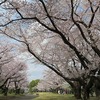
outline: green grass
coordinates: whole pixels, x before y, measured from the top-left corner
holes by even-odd
[[[40,95],[36,95],[36,99],[34,96],[34,99],[32,100],[76,100],[73,95],[69,94],[65,94],[65,95],[58,94],[47,92],[39,92],[41,93],[37,93]],[[20,98],[25,96],[18,95],[15,95],[11,94],[13,95],[3,96],[1,94],[0,99],[1,100],[25,100]],[[100,99],[95,99],[97,98],[93,97],[89,100],[100,100]],[[29,99],[28,99],[26,100],[31,100]],[[35,94],[33,95],[35,96]],[[27,94],[26,96],[28,96]],[[30,95],[29,94],[29,96],[30,96]],[[27,97],[25,97],[25,98],[26,98]]]
[[[49,93],[42,92],[40,94],[39,92],[39,97],[38,97],[33,100],[75,100],[74,96],[72,95],[67,94],[67,95],[56,94],[48,92]]]
[[[70,94],[63,95],[59,94],[56,94],[48,92],[42,92],[38,94],[40,95],[36,98],[32,100],[76,100],[74,96]],[[92,98],[89,100],[98,100],[94,97],[90,97]]]

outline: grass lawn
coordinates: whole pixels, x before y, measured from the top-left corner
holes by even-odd
[[[42,92],[38,94],[40,95],[36,98],[32,100],[76,100],[73,95],[67,94],[66,95],[56,94],[48,92],[44,93],[46,92]],[[89,100],[98,100],[94,97],[93,97]]]
[[[56,94],[48,92],[44,93],[46,92],[41,92],[40,94],[39,92],[39,97],[38,97],[33,100],[75,100],[74,96],[72,95],[67,94],[67,95]]]
[[[15,96],[15,95],[2,96],[1,94],[0,99],[1,100],[32,100],[33,97],[33,100],[76,100],[73,95],[67,94],[64,95],[58,94],[47,92],[41,92],[37,94],[40,94],[35,96],[35,93],[32,97],[32,95],[24,95],[26,96],[18,95]],[[100,100],[100,99],[95,99],[97,98],[93,97],[89,100]]]
[[[17,96],[0,96],[0,100],[33,100],[31,99],[36,98],[32,95],[19,96],[21,95]]]

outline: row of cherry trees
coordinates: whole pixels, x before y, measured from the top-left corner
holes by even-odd
[[[12,51],[13,51],[13,47],[9,44],[9,45],[4,44],[6,43],[1,44],[3,43],[0,43],[0,88],[1,92],[5,95],[7,95],[8,91],[10,90],[8,89],[14,89],[16,94],[20,94],[20,91],[22,88],[23,90],[25,86],[27,86],[26,71],[25,71],[27,67],[27,66],[14,55]]]
[[[37,86],[37,89],[40,91],[49,91],[53,92],[58,93],[58,92],[62,87],[65,81],[64,79],[59,76],[54,72],[51,70],[49,69],[45,71],[44,74],[42,81],[41,79]],[[66,85],[66,87],[67,87],[67,86]]]
[[[100,87],[100,86],[95,83],[99,83],[100,65],[100,11],[100,2],[99,0],[93,1],[95,0],[86,0],[84,3],[84,0],[33,0],[35,1],[19,0],[16,1],[12,0],[3,0],[0,4],[0,6],[2,10],[0,13],[0,21],[1,19],[0,25],[1,33],[22,43],[23,45],[22,47],[30,53],[40,62],[48,67],[55,72],[71,85],[71,86],[75,92],[75,97],[78,99],[82,99],[86,100],[89,98],[89,94],[92,87],[93,86]],[[83,88],[83,96],[82,98],[81,92]],[[99,91],[98,94],[100,94]]]

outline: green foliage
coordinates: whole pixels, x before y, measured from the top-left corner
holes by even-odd
[[[33,87],[34,87],[38,84],[39,80],[38,78],[37,80],[33,80],[30,82],[30,86]]]
[[[36,80],[32,80],[29,85],[29,92],[31,93],[35,90],[36,92],[36,87],[38,83],[40,80],[38,79]]]

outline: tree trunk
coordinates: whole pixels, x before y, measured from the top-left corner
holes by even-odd
[[[20,88],[17,89],[17,94],[20,94]]]
[[[81,99],[79,100],[83,99],[81,97],[81,90],[79,88],[75,88],[74,91],[74,95],[76,99]]]
[[[20,88],[18,88],[18,85],[15,81],[15,95],[20,94]]]
[[[85,88],[84,87],[83,94],[83,100],[87,100],[91,97],[89,95],[90,91]]]
[[[79,82],[77,80],[75,83],[74,81],[71,85],[74,95],[77,100],[82,100],[81,93],[81,86]]]
[[[8,90],[7,86],[6,88],[5,86],[3,89],[3,95],[6,96],[7,96]]]
[[[98,99],[99,100],[100,100],[100,88],[96,87],[95,88],[95,92],[96,96]]]
[[[97,97],[100,97],[100,81],[99,80],[95,80],[95,93]]]

